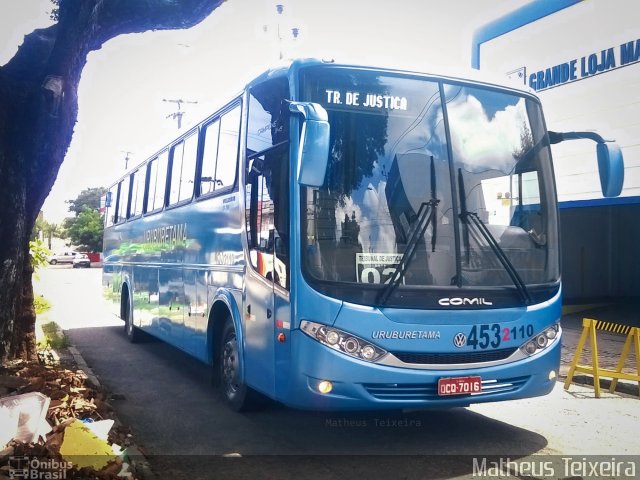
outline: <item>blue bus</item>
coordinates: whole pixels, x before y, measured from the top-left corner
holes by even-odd
[[[623,162],[618,146],[590,132],[548,132],[537,96],[515,88],[449,77],[310,60],[298,60],[260,75],[225,106],[142,162],[113,184],[106,195],[103,286],[133,343],[146,333],[174,345],[211,366],[226,402],[235,410],[254,408],[265,396],[292,407],[323,410],[361,410],[459,406],[543,395],[553,390],[559,368],[561,336],[561,294],[558,217],[550,144],[573,139],[595,139],[603,195],[618,196],[623,182]]]

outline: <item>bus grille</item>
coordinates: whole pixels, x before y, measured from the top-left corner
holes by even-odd
[[[481,363],[503,360],[512,355],[518,348],[503,349],[477,352],[443,353],[424,353],[402,352],[389,352],[404,363],[417,364],[458,364]]]
[[[370,395],[379,400],[416,401],[435,400],[449,398],[459,398],[480,396],[488,394],[503,393],[513,392],[519,390],[528,381],[529,377],[516,377],[516,378],[496,380],[483,380],[481,392],[469,395],[460,395],[452,397],[444,397],[437,395],[437,383],[425,384],[363,384],[363,386]]]

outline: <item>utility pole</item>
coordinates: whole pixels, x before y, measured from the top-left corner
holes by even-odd
[[[165,117],[166,118],[177,119],[178,129],[182,128],[181,125],[182,116],[187,112],[181,111],[181,104],[197,104],[197,101],[187,101],[180,99],[163,99],[163,102],[173,103],[177,104],[178,111],[170,114]]]
[[[135,152],[125,151],[120,151],[121,153],[125,153],[125,170],[128,170],[128,164],[130,159],[129,155]]]

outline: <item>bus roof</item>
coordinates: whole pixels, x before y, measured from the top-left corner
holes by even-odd
[[[490,87],[496,87],[525,93],[537,98],[535,91],[524,84],[518,85],[504,76],[499,76],[470,68],[454,69],[448,67],[438,68],[438,73],[421,72],[410,69],[390,68],[359,64],[337,63],[332,59],[304,58],[306,59],[294,59],[275,65],[245,84],[245,86],[234,95],[229,97],[215,112],[204,117],[178,136],[171,138],[168,143],[163,142],[161,147],[153,150],[152,154],[145,156],[144,160],[129,169],[114,182],[109,185],[115,185],[142,166],[149,160],[159,155],[181,139],[185,137],[235,99],[242,95],[242,92],[268,80],[296,74],[300,69],[313,66],[324,66],[340,68],[349,68],[380,71],[395,74],[414,75],[451,81],[471,82]]]

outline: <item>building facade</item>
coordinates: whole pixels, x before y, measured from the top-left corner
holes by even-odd
[[[569,141],[552,146],[560,207],[564,295],[566,304],[640,298],[640,21],[640,3],[631,1],[585,0],[536,0],[480,28],[475,34],[472,47],[472,66],[483,71],[506,76],[514,82],[526,85],[536,92],[542,100],[548,129],[556,132],[595,131],[608,140],[615,140],[623,151],[625,162],[625,180],[621,197],[605,198],[601,195],[594,143],[588,140]]]

